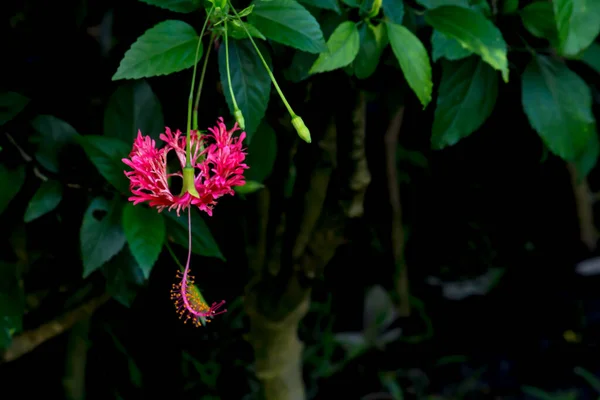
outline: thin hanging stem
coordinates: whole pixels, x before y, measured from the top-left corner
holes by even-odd
[[[196,95],[194,106],[193,121],[193,129],[198,131],[198,112],[199,102],[201,95],[206,71],[209,58],[211,53],[210,46],[214,39],[215,35],[216,34],[212,33],[207,48],[203,65],[200,77],[199,85],[197,90]]]
[[[192,206],[188,207],[188,253],[186,265],[185,267],[183,280],[185,281],[189,272],[190,262],[191,262],[192,248],[192,237],[191,216],[191,207]]]
[[[200,48],[202,43],[202,38],[206,29],[208,22],[213,11],[215,7],[214,4],[209,11],[205,20],[203,27],[199,36],[196,52],[193,71],[192,80],[188,102],[187,132],[186,141],[186,169],[191,167],[190,159],[191,145],[190,147],[191,137],[191,128],[192,112],[193,98],[195,86],[195,81]]]
[[[229,57],[228,40],[228,36],[227,21],[226,19],[224,23],[225,43],[226,65],[226,71],[228,82],[229,89],[234,111],[239,110],[234,94],[231,81],[230,68]]]
[[[230,0],[228,0],[231,8],[236,17],[240,22],[241,24],[263,64],[275,88],[292,118],[296,116],[293,110],[287,101],[274,76],[262,54],[261,53],[252,37],[241,18],[232,4]]]

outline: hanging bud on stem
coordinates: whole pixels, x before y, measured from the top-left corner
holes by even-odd
[[[236,121],[241,129],[244,130],[245,128],[245,121],[242,112],[237,107],[234,111],[234,116]]]
[[[298,134],[301,139],[308,143],[311,143],[311,138],[309,129],[306,126],[301,117],[300,117],[296,115],[294,116],[293,116],[291,121]]]

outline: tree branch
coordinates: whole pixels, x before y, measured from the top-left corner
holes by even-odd
[[[580,179],[576,168],[572,163],[567,164],[571,179],[577,214],[579,222],[580,236],[581,241],[585,244],[590,251],[594,251],[596,249],[598,237],[598,233],[594,224],[593,209],[593,203],[591,194],[586,178]]]
[[[399,302],[398,309],[398,313],[402,316],[407,316],[410,314],[409,291],[409,284],[406,264],[404,260],[404,246],[405,238],[402,220],[402,214],[400,192],[396,161],[396,157],[399,137],[403,120],[404,106],[400,106],[394,114],[387,129],[384,137],[386,165],[387,185],[392,212],[391,225],[391,240],[392,252],[396,273],[395,287]]]
[[[98,297],[94,298],[75,309],[52,321],[44,324],[33,330],[27,331],[20,334],[13,338],[11,346],[0,355],[0,364],[13,361],[30,352],[43,343],[61,334],[71,328],[75,323],[88,317],[107,301],[112,297],[106,293]]]
[[[302,376],[302,356],[303,346],[297,335],[298,325],[308,310],[310,299],[310,282],[321,275],[340,244],[344,242],[344,232],[348,219],[362,215],[364,194],[370,181],[364,148],[365,124],[365,98],[360,96],[354,108],[352,118],[338,119],[328,125],[318,145],[318,155],[316,165],[308,177],[305,194],[298,207],[291,210],[295,221],[299,222],[296,229],[288,225],[285,234],[294,236],[289,241],[290,247],[278,246],[272,253],[270,263],[279,264],[280,268],[268,268],[272,271],[278,271],[278,275],[266,274],[247,288],[245,306],[251,322],[247,339],[255,350],[257,376],[262,383],[267,400],[305,400],[305,391]],[[339,176],[347,175],[348,179],[333,180],[336,165],[338,141],[336,140],[337,130],[349,121],[356,127],[344,131],[352,132],[352,138],[345,137],[345,141],[350,144],[350,151],[343,154],[349,161],[349,168],[340,171]]]

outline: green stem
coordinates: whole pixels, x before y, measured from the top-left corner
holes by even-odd
[[[234,110],[235,111],[239,110],[234,94],[232,86],[231,78],[230,73],[229,52],[228,45],[228,37],[227,20],[225,20],[224,25],[225,43],[226,65],[226,75],[227,73],[228,84]]]
[[[275,78],[266,61],[261,53],[252,37],[241,18],[233,6],[230,0],[228,0],[231,8],[236,17],[240,22],[247,35],[251,42],[254,48],[262,62],[275,88],[292,118],[296,117],[296,115],[286,99]]]
[[[194,104],[193,123],[193,129],[198,131],[198,112],[199,102],[203,86],[205,75],[210,54],[210,46],[215,38],[214,32],[211,36],[207,49],[202,69],[199,83]]]
[[[202,38],[206,29],[209,20],[213,10],[214,10],[214,4],[208,13],[199,37],[196,52],[193,71],[192,80],[188,102],[187,132],[186,141],[186,167],[191,167],[190,159],[190,155],[191,149],[190,150],[191,134],[192,106],[193,105],[195,82],[199,53],[201,46],[202,42]]]

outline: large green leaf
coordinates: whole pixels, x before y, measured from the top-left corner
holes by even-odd
[[[403,0],[382,0],[382,6],[384,14],[391,22],[398,24],[402,24],[404,16],[404,4]]]
[[[25,167],[22,165],[14,169],[9,169],[0,163],[0,214],[2,214],[8,206],[11,201],[17,194],[20,190],[25,180]]]
[[[234,187],[234,191],[239,194],[244,195],[253,193],[265,187],[262,183],[255,181],[251,181],[247,180],[244,185]]]
[[[519,0],[504,0],[502,6],[502,14],[511,14],[516,13],[519,7]]]
[[[31,123],[34,129],[39,133],[38,146],[35,156],[36,160],[45,168],[51,172],[58,173],[61,166],[60,161],[63,155],[67,157],[66,149],[69,144],[75,144],[79,135],[71,125],[60,119],[50,115],[39,115]],[[68,158],[64,157],[65,161]]]
[[[54,210],[59,204],[62,199],[63,192],[61,183],[54,180],[47,180],[49,181],[43,182],[30,201],[24,216],[24,222],[28,223],[45,214]]]
[[[304,80],[310,77],[309,71],[311,67],[319,56],[316,54],[299,51],[296,51],[293,56],[291,60],[290,66],[284,71],[284,75],[286,79],[292,82],[296,83]]]
[[[139,291],[145,281],[144,273],[135,260],[131,253],[130,249],[125,245],[120,252],[102,266],[102,272],[106,280],[106,286],[107,290],[113,297],[116,300],[125,306],[130,307]]]
[[[431,40],[432,44],[432,58],[434,62],[443,57],[449,60],[459,60],[469,56],[474,53],[470,49],[465,48],[456,40],[434,29]]]
[[[94,135],[80,136],[79,141],[90,160],[96,167],[101,175],[119,191],[122,193],[127,193],[129,189],[127,179],[124,174],[126,167],[122,160],[127,157],[131,149],[131,145],[124,142],[118,139],[102,136]]]
[[[386,22],[387,32],[392,49],[398,61],[406,79],[410,87],[415,93],[424,107],[431,101],[432,86],[433,87],[430,61],[426,50],[422,43],[415,35],[402,25]]]
[[[551,2],[535,2],[526,6],[519,12],[523,25],[532,35],[549,41],[552,46],[557,46],[558,42],[558,32],[556,26],[553,8]]]
[[[104,135],[110,137],[120,139],[126,143],[133,143],[139,129],[143,135],[148,135],[154,139],[157,140],[165,128],[161,104],[148,83],[143,80],[137,80],[132,82],[128,82],[119,87],[111,96],[104,114]]]
[[[200,8],[202,4],[202,0],[139,0],[148,4],[160,7],[171,11],[183,13],[189,13],[194,11]]]
[[[214,257],[226,261],[220,250],[207,225],[198,211],[193,210],[191,218],[192,222],[192,249],[193,253],[203,256],[210,257]],[[188,247],[188,215],[182,215],[179,218],[174,211],[169,212],[163,212],[167,217],[167,236],[173,241],[187,249]]]
[[[318,8],[333,11],[339,14],[341,11],[338,3],[337,0],[299,0],[301,3]]]
[[[259,127],[251,143],[248,148],[246,162],[249,168],[245,173],[245,179],[262,183],[271,173],[274,166],[277,154],[277,141],[275,132],[264,120]]]
[[[487,19],[480,13],[476,11],[462,7],[454,6],[442,6],[426,11],[425,16],[425,20],[437,30],[458,41],[462,46],[475,53],[481,56],[483,60],[489,64],[494,68],[502,72],[503,80],[507,83],[509,74],[507,56],[507,46],[500,31],[491,21]]]
[[[590,89],[584,81],[564,64],[544,56],[536,56],[527,66],[522,77],[522,97],[523,107],[530,123],[553,153],[568,161],[576,161],[583,155],[590,143],[596,135],[596,128],[595,119],[592,113],[592,98]]]
[[[443,73],[438,95],[432,134],[432,147],[438,149],[453,145],[479,128],[492,112],[495,104],[498,90],[498,74],[478,57],[473,56],[463,60],[454,62],[446,61],[442,63]]]
[[[265,114],[269,101],[271,86],[271,81],[269,76],[254,48],[249,40],[229,40],[229,53],[231,81],[235,98],[245,120],[245,128],[249,141]],[[231,98],[226,68],[225,45],[223,44],[219,50],[219,69],[221,82],[227,103],[232,114],[234,109]],[[267,63],[272,71],[271,59],[267,48],[261,43],[256,43]]]
[[[241,22],[238,20],[230,20],[228,26],[228,34],[230,38],[239,39],[247,39],[246,29],[252,37],[257,38],[262,40],[266,40],[266,37],[253,25],[247,22]]]
[[[369,23],[363,23],[359,29],[360,41],[360,46],[358,54],[353,63],[354,71],[357,78],[362,79],[366,79],[374,73],[379,63],[380,57],[388,42],[387,32],[382,24],[375,26]]]
[[[126,238],[121,225],[120,220],[122,213],[122,203],[120,198],[117,196],[110,202],[102,197],[96,197],[91,203],[85,213],[83,219],[80,232],[80,241],[83,266],[83,277],[85,278],[104,264],[121,251],[125,244]]]
[[[161,75],[166,75],[186,69],[194,65],[197,47],[199,38],[194,28],[185,22],[177,20],[168,20],[159,23],[141,35],[126,53],[112,79],[136,79]],[[198,57],[202,56],[200,51]]]
[[[581,61],[583,62],[600,74],[600,44],[596,43],[592,43],[584,52],[581,57]]]
[[[585,148],[583,152],[579,154],[575,160],[573,160],[573,164],[575,165],[579,179],[585,178],[589,173],[596,165],[600,156],[600,141],[597,135],[592,135],[588,144]]]
[[[596,0],[553,0],[554,12],[560,45],[559,49],[562,55],[573,57],[584,50],[593,42],[600,32],[600,1]]]
[[[163,246],[166,234],[166,227],[164,218],[155,210],[141,205],[134,206],[132,203],[128,203],[123,210],[122,224],[130,251],[144,273],[145,278],[148,278],[153,267],[159,256]]]
[[[314,17],[304,7],[294,0],[255,0],[253,3],[255,7],[252,14],[248,18],[249,22],[256,26],[266,37],[276,42],[304,51],[311,53],[320,53],[328,50],[320,26]]]
[[[11,120],[19,113],[23,110],[30,100],[29,98],[19,93],[13,92],[4,92],[0,94],[0,126]]]
[[[357,56],[360,44],[360,38],[358,30],[355,23],[350,21],[345,21],[337,27],[329,38],[327,42],[328,51],[321,53],[309,71],[312,74],[331,71],[349,65]]]
[[[438,7],[447,6],[457,6],[462,7],[469,8],[470,6],[469,0],[417,0],[418,3],[429,9],[433,9]]]

